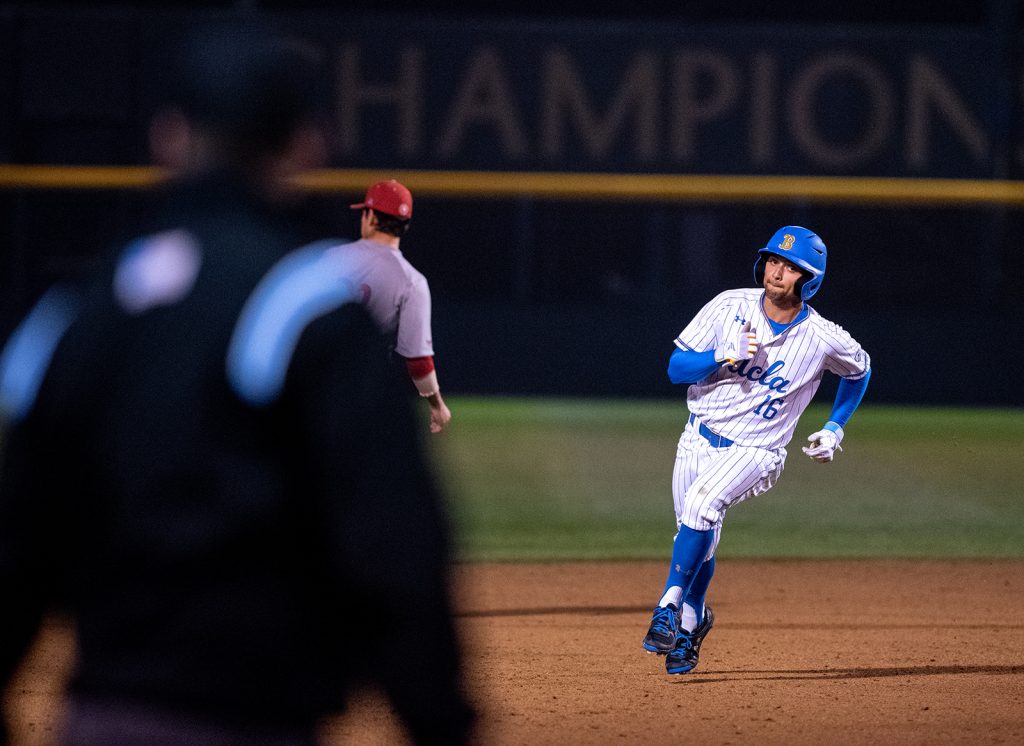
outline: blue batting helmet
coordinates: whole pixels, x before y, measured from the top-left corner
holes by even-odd
[[[758,286],[763,286],[766,258],[769,254],[778,256],[798,267],[805,273],[806,277],[798,282],[796,288],[802,300],[809,300],[819,288],[825,275],[827,252],[826,246],[817,234],[801,226],[784,226],[775,233],[765,247],[759,250],[757,260],[754,266],[754,276]]]

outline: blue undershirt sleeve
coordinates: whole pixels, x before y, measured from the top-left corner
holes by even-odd
[[[715,361],[715,351],[698,352],[676,348],[671,355],[668,367],[668,377],[672,383],[695,383],[705,378],[717,369],[720,364]]]
[[[854,380],[842,378],[839,384],[829,420],[824,429],[837,430],[831,424],[843,429],[861,401],[866,390],[871,373],[870,368],[861,378]]]

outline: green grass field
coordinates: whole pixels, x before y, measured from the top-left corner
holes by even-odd
[[[790,447],[785,473],[772,491],[734,507],[727,515],[719,552],[722,557],[1024,557],[1024,409],[907,408],[863,405],[849,423],[843,451],[831,465],[813,463],[798,450],[827,417],[827,405],[814,405],[804,414]],[[453,425],[445,435],[431,439],[439,475],[448,492],[461,558],[468,560],[644,559],[668,557],[675,526],[670,487],[676,443],[686,415],[685,401],[532,399],[452,397]]]

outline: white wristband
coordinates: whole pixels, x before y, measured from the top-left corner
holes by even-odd
[[[429,374],[419,379],[412,379],[421,397],[429,397],[439,393],[439,386],[436,371],[432,370]]]
[[[837,423],[831,420],[830,419],[822,429],[829,430],[834,432],[839,443],[843,440],[845,434],[843,428]],[[832,428],[828,427],[829,424],[835,425]]]

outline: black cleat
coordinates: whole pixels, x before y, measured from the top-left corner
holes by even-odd
[[[674,648],[666,656],[666,673],[671,674],[679,674],[686,673],[696,667],[698,663],[700,646],[714,624],[714,615],[710,606],[705,606],[704,620],[691,633],[679,630]]]
[[[650,652],[661,654],[666,654],[674,649],[679,632],[679,615],[678,610],[673,604],[662,607],[656,607],[653,612],[651,624],[642,644],[643,648]]]

